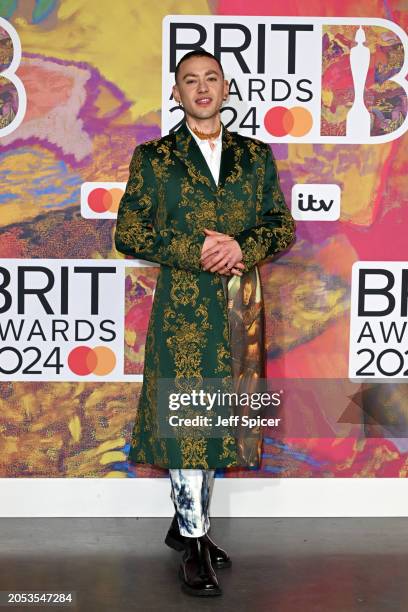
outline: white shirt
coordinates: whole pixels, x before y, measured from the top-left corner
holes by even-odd
[[[209,139],[201,139],[193,132],[186,121],[187,127],[199,146],[214,178],[215,183],[218,184],[219,175],[221,158],[223,125],[222,122],[220,132],[217,138],[212,140],[215,144],[213,150],[210,145]]]

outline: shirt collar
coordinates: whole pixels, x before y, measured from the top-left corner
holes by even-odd
[[[186,120],[186,123],[187,127],[194,138],[199,145],[202,145],[208,142],[208,139],[202,139],[197,136],[191,129]],[[223,129],[223,125],[221,121],[221,129],[219,134],[215,139],[211,139],[214,140],[212,141],[218,144],[221,143],[222,139]]]

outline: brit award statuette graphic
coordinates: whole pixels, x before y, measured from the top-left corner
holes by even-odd
[[[363,44],[366,39],[363,28],[360,26],[357,31],[355,39],[358,45],[350,49],[350,62],[353,79],[355,96],[353,104],[347,115],[346,126],[346,132],[348,137],[353,138],[361,138],[365,140],[369,139],[371,127],[371,117],[364,101],[364,94],[365,84],[370,62],[370,50]]]

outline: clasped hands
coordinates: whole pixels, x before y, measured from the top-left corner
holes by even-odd
[[[226,234],[205,228],[206,237],[204,241],[201,253],[201,263],[204,270],[212,272],[217,272],[229,276],[232,274],[242,276],[242,271],[245,267],[242,261],[242,252],[239,243],[233,237]]]

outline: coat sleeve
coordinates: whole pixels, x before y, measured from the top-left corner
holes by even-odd
[[[262,197],[261,221],[251,228],[246,229],[234,235],[235,240],[239,243],[243,256],[242,262],[245,266],[244,272],[248,271],[261,261],[287,248],[295,238],[295,222],[287,206],[281,189],[275,160],[270,147],[267,145],[264,180]]]
[[[154,227],[158,201],[157,192],[157,184],[146,145],[140,144],[135,149],[129,167],[129,177],[125,191],[119,204],[114,240],[116,248],[119,252],[149,261],[191,271],[203,271],[200,261],[202,246],[206,236],[203,232],[191,235],[172,228],[165,228],[160,230]]]

